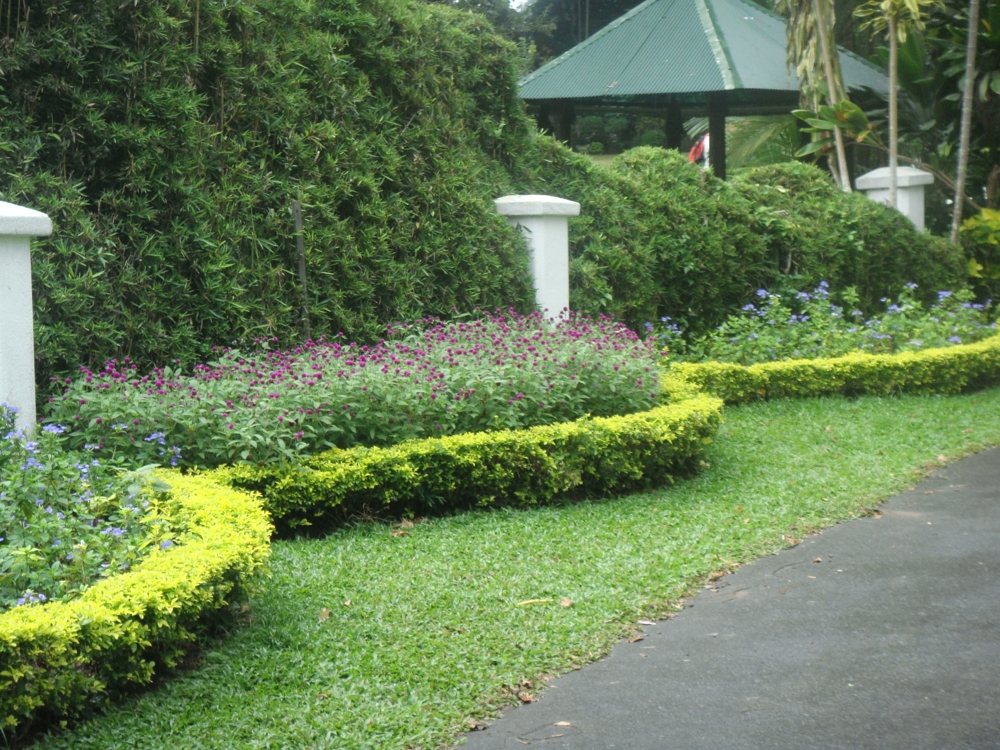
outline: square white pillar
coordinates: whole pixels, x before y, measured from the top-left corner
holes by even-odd
[[[897,167],[897,209],[911,220],[918,230],[923,231],[925,227],[924,196],[925,186],[934,182],[933,174],[911,167]],[[872,171],[857,178],[855,182],[857,189],[865,192],[870,199],[888,205],[889,201],[889,167],[884,167]]]
[[[0,401],[18,409],[17,426],[30,432],[36,424],[33,331],[33,306],[31,282],[30,243],[31,237],[52,234],[52,225],[48,216],[43,213],[0,201]]]
[[[536,302],[546,318],[553,319],[560,317],[569,307],[568,217],[580,215],[580,203],[556,197],[543,195],[509,195],[495,201],[498,212],[513,226],[520,228],[526,239],[531,253],[531,269],[536,292],[535,296]]]

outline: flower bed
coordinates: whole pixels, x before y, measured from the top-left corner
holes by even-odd
[[[693,469],[696,458],[710,441],[721,419],[722,400],[698,394],[683,401],[627,416],[587,419],[520,430],[477,433],[406,442],[391,447],[332,450],[294,464],[271,466],[236,465],[215,470],[212,475],[233,486],[261,492],[268,509],[285,527],[308,523],[322,517],[344,518],[356,513],[392,513],[506,505],[525,506],[548,503],[559,498],[624,490],[637,485],[661,482],[675,474]]]
[[[50,420],[70,425],[73,445],[93,444],[110,453],[125,451],[148,463],[174,459],[185,465],[212,466],[240,461],[274,463],[333,447],[392,445],[408,439],[501,429],[516,429],[571,420],[587,415],[606,416],[643,411],[656,403],[656,347],[610,319],[593,320],[572,315],[553,329],[538,315],[522,317],[508,311],[465,322],[420,321],[417,325],[389,328],[389,339],[371,347],[332,341],[312,342],[293,351],[220,352],[219,360],[184,374],[179,366],[161,368],[141,377],[130,364],[110,362],[104,371],[67,382],[64,395],[52,403]],[[181,460],[174,446],[184,447]]]
[[[705,392],[718,397],[731,404],[763,398],[790,397],[811,397],[836,394],[853,395],[866,393],[881,394],[894,392],[955,394],[969,389],[988,386],[1000,382],[1000,335],[976,343],[922,351],[872,355],[859,352],[836,358],[761,363],[750,366],[721,362],[679,362],[666,366],[660,381],[665,399],[686,398],[692,393]]]
[[[96,459],[90,451],[65,451],[65,427],[49,424],[30,439],[14,426],[14,410],[0,403],[0,515],[4,519],[0,532],[0,613],[11,608],[49,601],[69,600],[99,580],[126,571],[146,557],[156,546],[169,545],[183,529],[177,526],[166,485],[152,477],[150,466],[128,472],[114,462]]]
[[[866,318],[856,307],[858,301],[853,289],[847,289],[833,299],[824,281],[812,293],[798,292],[782,295],[757,290],[758,302],[745,305],[743,315],[731,316],[713,332],[689,341],[684,340],[677,326],[665,318],[656,325],[649,323],[647,329],[661,346],[666,347],[672,360],[694,362],[714,361],[748,365],[779,360],[829,358],[856,352],[887,354],[925,350],[979,341],[997,334],[997,323],[989,318],[991,303],[977,304],[969,290],[938,292],[936,303],[925,309],[914,297],[915,284],[908,284],[895,302],[884,297],[885,314]]]
[[[55,601],[19,606],[0,614],[0,724],[8,738],[22,733],[36,720],[55,721],[78,717],[100,707],[124,687],[149,683],[159,668],[173,666],[195,638],[205,613],[224,607],[262,566],[267,556],[271,525],[257,498],[220,485],[204,474],[184,476],[172,470],[155,473],[155,479],[169,485],[173,511],[172,525],[186,530],[176,537],[176,544],[155,546],[145,558],[129,570],[98,581],[68,601]]]

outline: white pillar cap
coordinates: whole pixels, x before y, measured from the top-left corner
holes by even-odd
[[[931,173],[908,166],[899,166],[897,170],[897,185],[901,188],[931,184],[935,181]],[[857,189],[863,191],[889,188],[889,177],[890,171],[888,167],[882,167],[858,177],[855,182]]]
[[[49,217],[44,213],[5,202],[0,201],[0,235],[17,236],[46,236],[52,234],[52,223]]]
[[[495,200],[497,211],[503,216],[543,216],[547,215],[560,216],[578,216],[580,212],[580,204],[574,201],[552,196],[542,195],[509,195]]]

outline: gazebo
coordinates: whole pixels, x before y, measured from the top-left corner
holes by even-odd
[[[787,114],[799,105],[798,80],[787,64],[785,19],[746,0],[647,0],[601,30],[520,81],[520,94],[538,115],[541,126],[553,130],[556,137],[567,142],[577,112],[628,112],[664,118],[668,148],[680,148],[685,118],[708,115],[714,174],[726,178],[725,147],[725,120],[726,116]],[[881,69],[844,49],[837,48],[845,85],[853,92],[888,93],[888,78]]]

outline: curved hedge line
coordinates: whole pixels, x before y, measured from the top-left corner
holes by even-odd
[[[723,399],[727,404],[743,403],[760,398],[811,397],[835,394],[852,395],[866,393],[881,394],[893,392],[951,394],[1000,382],[1000,335],[973,344],[888,355],[858,353],[829,359],[779,361],[746,366],[723,362],[677,363],[669,366],[660,379],[662,393],[669,398],[684,397],[693,392],[704,392]]]
[[[408,509],[482,507],[509,505],[521,507],[547,503],[559,498],[594,493],[606,493],[668,478],[673,473],[692,468],[693,459],[706,447],[721,419],[722,400],[697,394],[690,399],[630,415],[580,420],[513,431],[484,432],[409,441],[387,448],[357,448],[327,451],[295,465],[275,466],[238,465],[214,470],[212,474],[232,486],[260,492],[271,515],[292,527],[323,517]]]
[[[12,609],[0,615],[0,728],[21,732],[41,718],[53,721],[79,717],[99,707],[126,687],[150,683],[158,666],[173,667],[195,636],[203,614],[222,607],[266,561],[272,527],[258,499],[215,482],[209,475],[186,475],[166,470],[158,475],[170,484],[189,530],[177,546],[155,552],[132,571],[100,581],[75,600]]]

